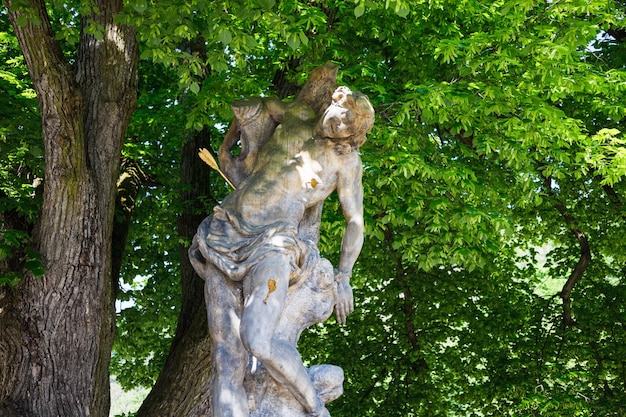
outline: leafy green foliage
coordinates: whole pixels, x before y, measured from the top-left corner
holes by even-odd
[[[354,280],[359,306],[344,330],[318,325],[302,343],[312,362],[336,362],[347,371],[347,394],[331,406],[336,415],[619,415],[625,382],[619,366],[624,339],[623,320],[623,279],[614,267],[623,269],[621,211],[623,198],[620,121],[624,119],[621,60],[608,67],[608,51],[615,52],[615,40],[603,35],[602,28],[619,22],[617,4],[602,2],[573,4],[511,3],[411,3],[411,22],[400,20],[376,4],[354,15],[367,21],[354,25],[368,29],[335,46],[347,73],[375,101],[380,119],[364,148],[368,238]],[[581,254],[571,228],[582,228],[592,245],[593,261],[574,291],[575,327],[563,327],[560,291]],[[337,254],[341,219],[332,217],[322,242],[328,254]],[[539,291],[548,277],[558,288],[550,294]],[[539,247],[551,248],[543,261],[534,255]],[[385,45],[379,49],[370,47],[377,42]]]
[[[137,386],[151,387],[164,363],[174,331],[180,303],[178,240],[176,229],[176,215],[180,209],[177,186],[179,150],[184,138],[184,115],[175,99],[177,92],[175,73],[160,66],[142,63],[138,106],[128,131],[130,138],[126,143],[123,151],[125,156],[139,163],[157,184],[144,189],[138,197],[122,265],[120,289],[118,295],[118,327],[111,368],[121,386],[126,389]]]
[[[26,271],[37,277],[43,276],[43,266],[39,255],[30,246],[29,226],[36,218],[40,203],[37,187],[42,176],[42,160],[41,125],[37,103],[18,45],[6,18],[0,24],[0,53],[4,58],[0,64],[0,106],[3,110],[0,119],[0,285],[16,285]]]
[[[623,48],[607,31],[620,29],[620,4],[596,1],[546,4],[531,2],[339,2],[316,5],[292,2],[229,5],[201,16],[191,9],[167,37],[150,7],[135,9],[148,29],[143,57],[172,67],[189,106],[184,127],[196,129],[228,123],[227,103],[240,96],[266,94],[275,70],[286,70],[293,81],[301,82],[311,67],[331,59],[341,63],[340,82],[367,93],[377,109],[378,120],[363,149],[367,240],[353,279],[358,308],[345,327],[317,325],[303,337],[300,348],[310,363],[330,362],[341,365],[346,373],[346,394],[330,405],[333,415],[417,416],[426,415],[618,415],[626,382],[620,370],[624,341],[623,230],[621,226],[624,164],[621,126],[624,116]],[[593,262],[572,292],[576,326],[563,326],[560,292],[581,254],[571,228],[582,228],[592,246]],[[336,200],[327,202],[321,248],[336,263],[343,221]],[[207,47],[207,57],[195,56],[175,47],[200,35]],[[286,63],[302,61],[295,72]]]
[[[130,0],[122,20],[137,27],[142,56],[140,97],[124,155],[139,161],[160,185],[148,188],[138,201],[122,273],[124,282],[113,368],[123,386],[150,385],[157,376],[174,329],[178,305],[178,243],[176,216],[180,213],[179,150],[190,132],[210,128],[216,147],[232,116],[228,104],[243,96],[271,94],[276,74],[301,85],[311,68],[331,59],[341,65],[340,82],[368,94],[377,111],[377,121],[363,151],[367,239],[353,278],[357,309],[344,328],[331,321],[315,327],[302,338],[300,349],[310,363],[330,362],[342,366],[346,374],[345,394],[329,406],[333,415],[359,416],[518,415],[623,415],[626,387],[624,373],[626,306],[624,205],[626,201],[624,143],[626,36],[623,1],[456,1],[370,0],[313,2],[260,0],[211,2],[200,0],[182,2]],[[28,115],[35,105],[22,66],[9,67],[20,60],[13,42],[0,78],[11,115],[1,119],[3,160],[0,172],[7,197],[0,201],[33,217],[36,205],[29,177],[14,174],[24,160],[32,172],[38,172],[36,123]],[[327,202],[320,248],[336,263],[344,223],[337,201]],[[571,291],[574,325],[565,325],[562,291],[582,254],[574,230],[583,232],[591,248],[591,262]],[[70,46],[78,31],[72,7],[53,2],[63,27],[58,36]],[[206,197],[206,213],[229,190],[216,178],[215,194]],[[4,240],[4,247],[24,244],[23,235],[14,233]],[[24,126],[19,134],[9,126]]]

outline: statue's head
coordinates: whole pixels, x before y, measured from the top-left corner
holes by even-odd
[[[366,133],[372,128],[374,121],[374,110],[367,96],[359,92],[353,92],[348,87],[342,86],[336,89],[332,96],[332,101],[320,119],[316,128],[316,135],[330,139],[336,142],[338,151],[345,153],[358,148],[366,141]]]

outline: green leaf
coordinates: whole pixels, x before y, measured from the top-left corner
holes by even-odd
[[[395,12],[399,17],[406,18],[410,12],[410,8],[408,7],[403,3],[399,1],[396,5]]]
[[[147,10],[148,6],[147,1],[145,0],[137,0],[132,3],[132,5],[133,9],[140,14],[145,12]]]
[[[232,41],[232,36],[231,32],[227,29],[221,29],[219,33],[219,40],[226,45],[230,44]]]
[[[302,44],[306,46],[309,42],[309,40],[305,33],[303,32],[299,32],[299,38]]]
[[[268,10],[272,9],[275,5],[275,0],[255,0],[255,3],[267,10]]]
[[[17,18],[17,22],[18,26],[23,27],[27,26],[29,22],[29,19],[24,15],[19,15]]]
[[[300,40],[298,36],[295,34],[289,34],[287,37],[287,43],[290,48],[294,51],[297,50],[300,44]]]
[[[0,245],[0,261],[1,261],[5,259],[11,255],[11,248],[10,246]]]

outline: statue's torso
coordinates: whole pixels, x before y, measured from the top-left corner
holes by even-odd
[[[306,209],[322,201],[336,189],[338,169],[346,169],[352,158],[359,158],[355,152],[345,155],[337,155],[331,142],[325,139],[313,139],[314,118],[310,116],[308,120],[288,114],[283,123],[279,125],[271,138],[264,146],[251,175],[241,184],[239,188],[225,199],[222,206],[240,217],[250,225],[264,225],[281,220],[296,228]]]

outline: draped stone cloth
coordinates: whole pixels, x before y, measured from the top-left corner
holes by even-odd
[[[203,271],[211,265],[221,270],[225,276],[218,279],[228,280],[238,287],[250,268],[259,261],[258,256],[265,257],[277,252],[288,253],[293,261],[293,271],[286,303],[275,336],[296,346],[303,330],[315,323],[325,321],[332,314],[336,292],[332,263],[322,257],[312,241],[299,239],[294,231],[277,222],[267,227],[252,227],[218,206],[213,214],[205,219],[200,225],[190,248],[190,260],[202,278],[208,277]],[[244,384],[247,393],[251,417],[307,417],[302,407],[286,388],[272,379],[262,363],[248,354],[248,364]],[[312,366],[308,371],[313,382],[325,403],[333,401],[343,393],[344,374],[340,367],[325,364]],[[263,240],[267,236],[282,244],[266,245]],[[225,240],[235,242],[235,247],[229,247]]]
[[[200,259],[195,251],[199,251],[203,258],[213,264],[227,277],[235,281],[241,281],[255,264],[277,253],[283,254],[289,258],[292,269],[290,277],[290,284],[298,279],[308,251],[306,245],[298,237],[296,229],[280,221],[261,226],[251,226],[234,214],[217,205],[214,210],[213,215],[208,217],[201,223],[191,249],[191,253],[196,259]]]

